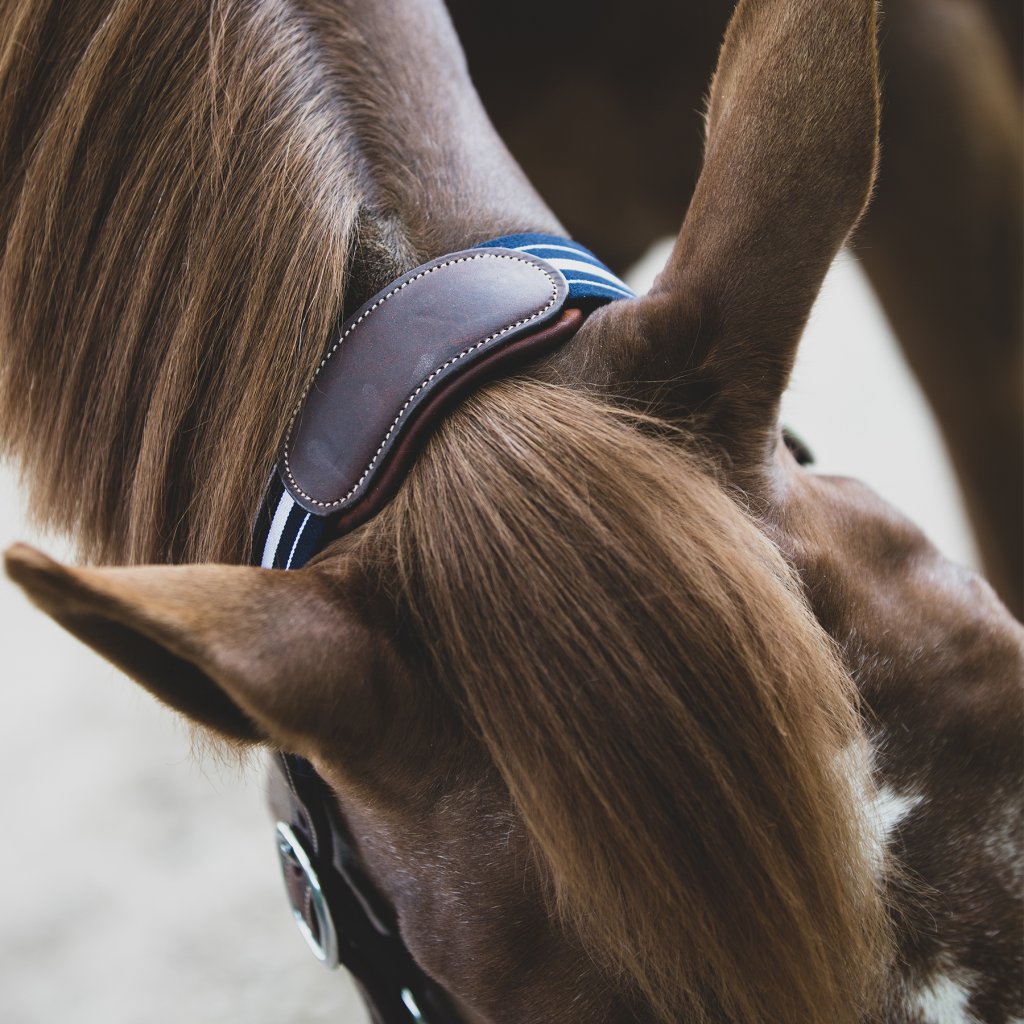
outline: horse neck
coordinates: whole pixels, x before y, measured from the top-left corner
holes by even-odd
[[[873,704],[877,699],[889,703],[896,691],[913,700],[923,696],[918,687],[942,686],[949,678],[997,691],[1005,689],[1015,698],[1021,671],[1024,631],[981,576],[944,558],[921,530],[858,481],[789,473],[784,497],[770,517],[769,532],[807,583],[807,596],[816,617],[839,644],[863,695]],[[914,728],[923,743],[931,733]]]
[[[72,25],[53,2],[24,5],[14,40],[0,54],[0,79],[14,102],[0,117],[0,307],[1,311],[0,434],[22,465],[43,523],[74,535],[87,556],[106,561],[238,561],[247,558],[251,523],[286,423],[344,309],[424,259],[509,231],[558,228],[490,127],[469,81],[454,33],[440,3],[238,5],[214,20],[193,5],[176,5],[154,20],[141,0],[120,5],[115,18],[99,3],[79,5]],[[56,339],[48,364],[38,358],[39,339]]]
[[[469,78],[464,57],[447,12],[440,2],[413,3],[386,0],[370,4],[309,4],[307,13],[334,79],[339,83],[343,111],[340,121],[352,132],[363,177],[365,215],[388,228],[380,235],[420,258],[457,250],[494,235],[526,230],[561,231],[559,223],[522,173],[494,129]]]

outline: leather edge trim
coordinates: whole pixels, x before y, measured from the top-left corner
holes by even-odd
[[[449,378],[434,395],[430,404],[420,408],[404,426],[399,440],[386,454],[359,497],[334,514],[336,518],[330,528],[332,536],[350,532],[376,515],[396,493],[419,452],[417,446],[459,402],[501,376],[520,371],[523,366],[546,355],[573,337],[585,319],[583,312],[574,306],[562,310],[558,319],[538,331],[511,341],[507,347],[492,351],[490,357],[473,364],[464,374]]]

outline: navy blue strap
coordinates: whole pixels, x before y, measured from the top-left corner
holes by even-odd
[[[479,248],[494,247],[518,251],[541,258],[563,273],[569,288],[569,304],[580,304],[580,300],[598,300],[601,304],[618,299],[635,297],[635,293],[588,249],[575,241],[537,233],[523,233],[502,237],[482,243]]]
[[[299,506],[288,493],[279,474],[275,471],[270,482],[255,529],[254,563],[266,568],[279,569],[293,569],[301,567],[319,551],[322,539],[330,523],[329,519],[315,515]]]

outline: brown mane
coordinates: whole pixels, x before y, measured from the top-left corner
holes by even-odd
[[[118,3],[105,18],[101,4],[76,4],[77,18],[57,17],[58,5],[25,2],[0,58],[0,93],[27,101],[5,102],[0,113],[0,332],[5,356],[0,375],[0,431],[8,452],[16,452],[32,486],[34,512],[45,525],[75,533],[88,557],[105,561],[245,560],[251,521],[288,414],[342,309],[358,224],[364,273],[376,259],[357,152],[343,125],[347,114],[311,28],[287,3],[264,3],[207,15],[204,4],[166,4],[156,19],[144,3]],[[39,344],[45,345],[49,365],[39,373]]]

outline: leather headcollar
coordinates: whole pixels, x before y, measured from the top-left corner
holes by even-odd
[[[586,249],[567,239],[519,234],[436,259],[407,273],[367,303],[341,326],[293,414],[255,531],[254,561],[266,568],[297,569],[318,551],[326,534],[352,530],[380,510],[398,487],[428,433],[451,403],[488,379],[549,351],[572,336],[593,306],[629,296],[633,293]],[[341,962],[351,971],[378,1024],[457,1024],[459,1018],[442,988],[420,969],[405,946],[393,915],[365,876],[329,789],[310,764],[292,753],[278,753],[271,763],[270,796],[285,883],[296,921],[316,957],[332,968]]]

